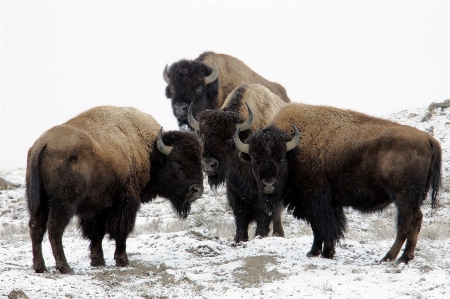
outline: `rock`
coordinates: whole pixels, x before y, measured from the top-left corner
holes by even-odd
[[[8,294],[8,299],[29,299],[29,297],[21,290],[15,290],[11,291],[9,295]]]

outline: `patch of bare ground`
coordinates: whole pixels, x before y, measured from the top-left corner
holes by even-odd
[[[270,256],[259,255],[261,256],[251,256],[243,258],[245,264],[241,267],[234,269],[233,276],[240,285],[244,287],[257,287],[265,283],[271,282],[283,279],[286,275],[279,273],[276,269],[268,270],[268,266],[275,266],[279,264],[274,257]]]

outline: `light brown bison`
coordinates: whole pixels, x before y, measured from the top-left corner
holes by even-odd
[[[307,256],[316,256],[320,254],[327,258],[333,258],[335,251],[335,243],[343,236],[346,226],[346,218],[342,207],[351,207],[364,213],[380,211],[394,201],[397,208],[397,237],[392,247],[381,261],[395,260],[406,239],[406,247],[398,262],[407,262],[414,258],[414,253],[422,221],[421,206],[431,186],[432,208],[436,205],[441,176],[441,150],[439,142],[430,135],[412,127],[354,112],[330,107],[298,104],[291,104],[285,106],[275,118],[272,125],[264,130],[252,133],[244,144],[239,140],[238,131],[235,137],[236,145],[242,153],[241,158],[251,162],[255,176],[259,179],[263,203],[269,208],[283,200],[295,217],[304,219],[310,223],[314,234],[314,242]],[[287,133],[295,131],[293,141]],[[301,140],[296,127],[301,133]]]
[[[62,237],[65,228],[73,216],[77,215],[83,236],[90,241],[91,266],[105,265],[101,241],[106,233],[117,242],[114,257],[117,266],[127,266],[126,239],[134,226],[137,212],[141,203],[149,202],[157,196],[168,198],[176,211],[182,218],[186,218],[190,210],[191,203],[203,193],[201,161],[201,143],[194,133],[174,131],[162,134],[162,128],[151,116],[133,108],[106,106],[92,108],[60,125],[51,128],[41,135],[29,150],[27,163],[26,184],[28,204],[30,219],[29,223],[33,255],[33,267],[37,273],[47,271],[42,253],[42,243],[44,234],[48,226],[48,234],[57,268],[62,273],[75,273],[68,264],[63,250]]]
[[[215,110],[220,108],[229,94],[238,86],[245,83],[253,83],[262,84],[286,102],[290,101],[283,86],[277,83],[268,81],[252,70],[248,66],[238,59],[228,55],[211,52],[204,52],[200,56],[193,60],[181,60],[164,69],[163,76],[167,84],[166,91],[166,96],[171,99],[173,112],[178,121],[180,129],[188,127],[187,115],[188,109],[191,103],[193,103],[193,112],[194,116],[207,109]]]
[[[203,170],[208,176],[208,180],[211,187],[215,188],[220,184],[226,183],[227,198],[234,214],[236,225],[236,234],[233,241],[248,241],[248,228],[251,221],[256,221],[256,235],[264,237],[268,235],[270,223],[273,222],[273,235],[284,236],[281,220],[281,215],[284,207],[281,203],[268,212],[259,205],[259,188],[252,174],[250,163],[241,161],[238,157],[239,151],[234,147],[233,137],[237,126],[243,131],[240,136],[244,138],[253,131],[260,130],[266,127],[282,106],[287,105],[280,98],[264,86],[257,84],[244,84],[237,87],[227,98],[220,110],[208,110],[198,114],[198,123],[189,111],[188,118],[192,127],[196,129],[203,140],[203,152],[202,157]]]

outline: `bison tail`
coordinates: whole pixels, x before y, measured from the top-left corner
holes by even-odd
[[[432,190],[431,197],[431,202],[432,208],[437,208],[437,200],[439,189],[441,185],[441,171],[442,155],[442,151],[440,146],[438,142],[434,140],[430,140],[430,144],[432,149],[433,154],[432,156],[430,173],[431,179],[431,186]]]
[[[26,186],[27,188],[26,193],[28,201],[28,205],[30,213],[34,213],[40,205],[41,196],[40,183],[39,166],[43,152],[46,147],[46,143],[37,147],[32,147],[28,155],[27,172],[27,179]]]

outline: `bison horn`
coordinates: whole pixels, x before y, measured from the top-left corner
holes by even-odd
[[[294,130],[295,134],[293,138],[288,142],[286,142],[287,151],[289,151],[295,148],[296,148],[300,141],[301,137],[299,132],[296,127],[292,124],[292,126]]]
[[[170,84],[170,81],[168,73],[168,66],[167,63],[164,69],[163,75],[164,79],[167,84]]]
[[[238,129],[238,128],[242,131],[244,131],[250,128],[253,123],[253,119],[254,119],[253,113],[248,103],[246,102],[244,103],[247,105],[248,111],[248,116],[245,122],[238,124],[236,124],[236,129]]]
[[[234,136],[234,139],[235,145],[239,151],[244,152],[242,153],[249,153],[249,145],[242,142],[239,138],[240,128],[237,128],[237,130]]]
[[[208,84],[214,82],[218,77],[219,72],[217,67],[215,63],[213,61],[212,66],[212,71],[210,75],[206,77],[205,78],[205,84]]]
[[[193,117],[192,112],[192,108],[193,102],[192,102],[189,107],[187,118],[189,123],[193,129],[194,128],[196,131],[200,131],[199,124],[199,122]]]
[[[163,143],[162,138],[162,126],[158,135],[157,142],[157,147],[160,152],[165,155],[169,155],[173,148],[173,146],[167,146]]]

